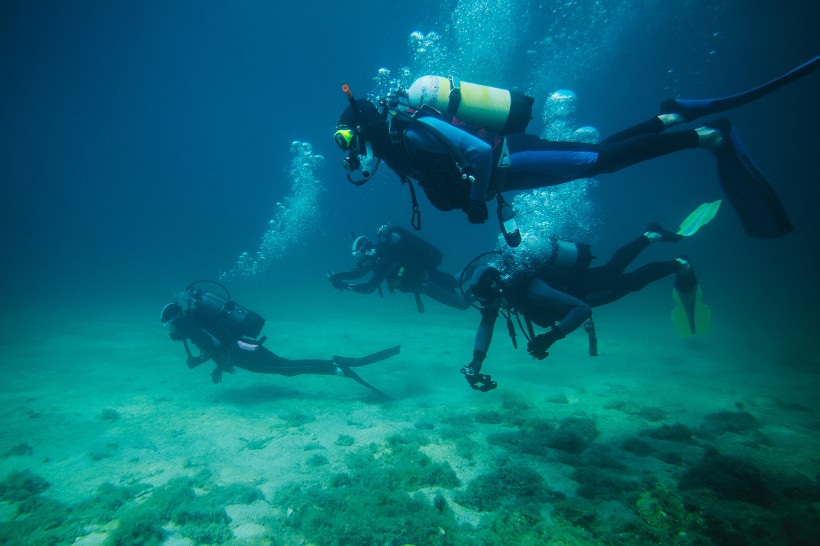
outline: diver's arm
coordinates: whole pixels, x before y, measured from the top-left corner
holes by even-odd
[[[337,280],[345,281],[359,279],[365,276],[370,270],[368,269],[356,269],[354,270],[345,271],[337,272],[332,272],[328,275],[328,279],[332,281]]]
[[[347,286],[348,289],[358,293],[371,293],[377,289],[385,278],[385,267],[380,265],[373,268],[373,274],[367,281],[360,283],[353,284],[349,282]]]
[[[492,147],[486,142],[477,137],[442,120],[429,116],[420,118],[419,121],[430,126],[449,140],[456,149],[460,151],[466,161],[472,168],[471,175],[476,178],[470,187],[469,200],[485,202],[492,172],[492,162],[493,156]],[[436,153],[447,153],[435,139],[413,139],[416,146],[420,149]],[[408,137],[413,138],[413,129],[407,131]]]
[[[216,336],[203,326],[204,320],[202,316],[197,311],[191,310],[186,310],[184,316],[176,320],[174,326],[183,336],[182,340],[185,346],[186,353],[188,357],[186,362],[188,367],[192,369],[214,358],[219,352],[222,347],[222,343]],[[187,341],[189,339],[198,350],[200,354],[196,356],[193,355]]]
[[[197,356],[192,355],[187,358],[186,363],[189,369],[195,368],[211,359],[211,355],[204,352]]]
[[[558,333],[563,337],[580,327],[591,315],[591,309],[585,302],[566,293],[553,288],[541,279],[534,279],[528,288],[527,299],[527,306],[533,314],[552,314],[562,317],[552,329],[558,329]]]
[[[492,335],[494,327],[498,314],[498,307],[492,307],[488,306],[481,309],[482,319],[477,331],[474,346],[473,357],[470,363],[462,367],[461,371],[471,388],[484,392],[494,389],[498,384],[492,380],[490,375],[480,373],[488,350],[492,339]]]
[[[474,344],[474,351],[480,351],[484,356],[488,352],[493,336],[494,326],[498,316],[498,307],[488,307],[481,308],[481,314],[482,318],[476,333]]]
[[[196,357],[189,355],[187,362],[188,367],[192,369],[212,359],[216,365],[211,374],[212,381],[215,385],[221,382],[223,371],[231,371],[230,360],[230,349],[222,344],[215,336],[205,329],[200,329],[198,337],[199,341],[195,341],[195,345],[200,349],[201,353]]]

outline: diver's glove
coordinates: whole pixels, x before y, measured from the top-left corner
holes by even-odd
[[[212,382],[215,384],[219,384],[222,381],[223,373],[234,373],[234,367],[228,362],[223,362],[217,365],[211,373]]]
[[[556,327],[552,327],[548,332],[535,336],[527,345],[527,350],[529,354],[538,359],[541,360],[545,359],[548,355],[548,350],[554,342],[565,337],[561,330]]]
[[[331,282],[334,288],[335,288],[341,291],[344,291],[349,289],[349,284],[345,281],[338,279],[333,279]]]
[[[497,388],[497,382],[493,381],[490,375],[479,373],[484,359],[486,356],[486,352],[479,350],[474,350],[473,360],[467,365],[461,368],[461,373],[465,375],[465,378],[472,389],[485,392]]]
[[[338,277],[333,271],[329,271],[327,277],[335,289],[342,291],[349,289],[349,284],[346,282],[338,278]]]
[[[473,224],[483,224],[488,218],[488,211],[486,203],[483,201],[470,199],[466,211],[469,222]]]

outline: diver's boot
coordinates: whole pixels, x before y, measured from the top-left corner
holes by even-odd
[[[698,100],[676,99],[669,98],[661,102],[659,106],[659,119],[668,119],[669,126],[684,123],[691,122],[701,117],[720,112],[728,107],[722,108],[712,103],[708,100]]]
[[[682,255],[676,259],[681,264],[681,268],[675,276],[673,292],[673,298],[676,305],[672,312],[672,320],[679,334],[684,337],[695,335],[708,335],[711,330],[711,310],[703,301],[703,295],[693,268],[687,257]]]
[[[633,137],[651,134],[659,134],[672,125],[675,118],[664,115],[661,115],[651,118],[634,126],[628,128],[611,135],[600,143],[610,143],[622,141]]]
[[[721,130],[711,126],[707,125],[696,129],[695,129],[698,135],[698,147],[706,149],[714,153],[718,152],[722,146],[724,141],[724,137]]]
[[[663,112],[657,116],[663,125],[663,129],[665,130],[673,126],[680,124],[685,123],[690,120],[678,113],[664,113]]]
[[[680,278],[692,276],[691,277],[696,284],[697,281],[694,276],[693,268],[692,267],[687,256],[681,254],[676,260],[680,265],[680,270],[675,274]]]
[[[647,225],[647,230],[643,235],[651,242],[679,242],[683,237],[683,236],[665,229],[655,222],[653,222]]]

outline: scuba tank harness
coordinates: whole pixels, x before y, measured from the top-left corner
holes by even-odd
[[[232,300],[226,287],[220,283],[210,280],[201,280],[193,282],[186,287],[184,294],[189,308],[194,307],[226,330],[237,339],[251,339],[256,340],[265,324],[265,319],[255,312],[244,307]],[[209,283],[219,287],[225,292],[224,296],[211,291],[204,291],[193,286],[201,283]],[[258,342],[263,343],[264,338]]]

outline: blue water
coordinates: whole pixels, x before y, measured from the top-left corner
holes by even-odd
[[[22,324],[31,338],[55,334],[37,327],[84,320],[79,309],[111,306],[141,322],[193,279],[223,277],[235,291],[278,297],[291,306],[276,312],[305,319],[295,327],[310,331],[312,314],[339,313],[339,297],[325,282],[326,270],[349,268],[351,235],[373,234],[382,223],[409,226],[410,194],[385,167],[372,182],[357,189],[346,182],[331,132],[346,101],[339,87],[346,82],[359,97],[374,91],[379,68],[396,77],[405,66],[413,76],[453,70],[464,80],[523,90],[537,97],[530,132],[545,132],[545,99],[556,89],[570,89],[577,95],[574,126],[593,126],[604,136],[655,115],[659,100],[669,97],[697,98],[732,94],[780,74],[820,53],[820,3],[800,1],[545,1],[503,0],[388,3],[381,1],[294,3],[255,1],[34,2],[5,1],[0,8],[0,232],[3,345],[14,348]],[[733,333],[726,351],[735,356],[764,354],[767,362],[816,377],[820,370],[815,347],[820,270],[820,164],[817,160],[820,76],[816,73],[730,114],[751,155],[772,181],[795,225],[794,233],[777,240],[749,239],[726,201],[718,217],[682,249],[692,258],[714,311]],[[559,198],[557,234],[585,238],[603,258],[654,221],[674,228],[697,204],[722,198],[712,158],[702,151],[688,151],[647,162],[596,180]],[[444,269],[457,272],[474,256],[497,245],[497,224],[469,225],[461,212],[439,213],[420,195],[425,237],[444,250]],[[259,267],[236,267],[243,252],[253,261],[262,252]],[[395,305],[395,319],[414,312],[411,302]],[[652,249],[647,258],[669,257],[669,249]],[[413,316],[414,336],[423,335],[424,324]],[[423,50],[413,31],[432,39]],[[157,343],[155,332],[145,332],[147,343]],[[346,320],[355,324],[357,303]],[[469,314],[466,337],[477,317]]]
[[[450,54],[449,65],[461,64],[461,78],[528,90],[537,96],[536,119],[546,94],[558,88],[571,88],[578,96],[577,124],[594,126],[605,135],[652,115],[661,97],[726,95],[779,74],[816,54],[818,43],[811,30],[818,19],[818,8],[801,3],[688,2],[676,8],[656,4],[546,3],[539,8],[525,3],[498,3],[511,13],[489,30],[471,20],[469,4],[453,12],[462,19],[450,22],[451,5],[435,3],[408,10],[364,2],[350,8],[329,2],[324,12],[252,2],[229,6],[213,2],[114,4],[91,1],[78,6],[12,2],[3,7],[1,61],[8,78],[2,87],[3,281],[7,296],[29,306],[33,298],[97,297],[125,284],[148,295],[192,276],[212,276],[229,267],[239,252],[253,251],[280,201],[288,195],[287,167],[291,140],[308,141],[327,160],[318,174],[323,184],[320,229],[301,235],[286,269],[319,270],[344,259],[350,232],[365,233],[386,222],[406,225],[410,214],[408,192],[389,174],[358,190],[345,183],[329,133],[346,102],[338,87],[347,82],[360,96],[371,89],[376,71],[384,66],[395,72],[414,61],[407,41],[411,31],[438,32],[453,50],[466,50],[462,56]],[[747,240],[727,209],[710,237],[700,240],[702,259],[732,286],[745,289],[778,286],[789,293],[768,299],[786,333],[807,323],[807,316],[795,316],[793,302],[816,298],[817,257],[811,242],[818,231],[815,186],[816,77],[811,77],[731,114],[755,159],[771,177],[797,227],[795,234],[780,241]],[[672,223],[697,204],[720,197],[710,157],[693,151],[600,178],[594,198],[608,237],[600,243],[615,245],[651,219]],[[425,203],[426,236],[443,247],[455,266],[493,234],[493,226],[475,229],[457,214],[440,214]],[[529,13],[530,25],[518,24],[516,12]],[[540,131],[537,118],[529,129]]]

